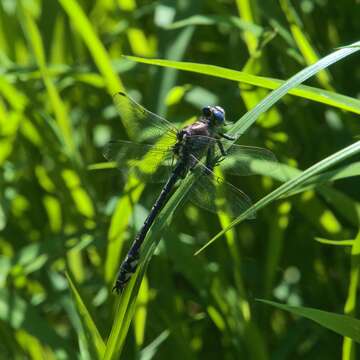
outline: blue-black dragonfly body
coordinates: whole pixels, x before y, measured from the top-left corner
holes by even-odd
[[[110,142],[105,148],[104,155],[107,159],[118,163],[120,170],[129,169],[138,176],[150,181],[160,181],[166,178],[166,182],[161,191],[142,227],[136,236],[126,257],[120,267],[116,281],[113,288],[117,293],[121,293],[135,271],[139,262],[141,245],[155,218],[164,206],[169,197],[171,191],[178,180],[183,178],[191,171],[197,171],[198,175],[195,184],[191,187],[189,198],[197,205],[214,212],[225,210],[233,216],[237,216],[251,206],[251,199],[239,189],[222,179],[214,175],[213,168],[225,159],[224,164],[229,162],[228,172],[240,175],[249,175],[255,172],[251,169],[251,162],[255,160],[265,161],[263,166],[269,166],[269,172],[276,162],[274,155],[268,150],[254,147],[235,145],[231,144],[235,139],[224,133],[225,119],[225,111],[219,106],[207,106],[202,109],[199,119],[194,123],[179,130],[165,119],[145,109],[124,93],[117,93],[114,99],[120,114],[128,124],[133,136],[141,137],[144,133],[148,141],[170,138],[166,146],[145,144],[119,140]],[[218,192],[230,201],[222,202],[217,201]],[[143,162],[144,156],[149,156],[148,161]]]

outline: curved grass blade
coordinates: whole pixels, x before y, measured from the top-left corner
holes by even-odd
[[[309,190],[322,185],[328,183],[338,180],[344,179],[352,177],[360,176],[360,162],[356,162],[348,164],[341,167],[318,174],[311,178],[301,186],[297,188],[293,191],[288,194],[288,197],[304,191]],[[292,172],[300,173],[300,171],[296,169],[292,169]]]
[[[359,141],[335,153],[315,164],[292,179],[288,181],[263,198],[261,199],[250,208],[242,214],[227,227],[216,235],[207,243],[194,254],[196,255],[201,252],[226,232],[244,220],[251,211],[257,211],[272,202],[287,195],[305,183],[314,176],[318,175],[323,171],[359,153],[360,153],[360,141]]]
[[[290,191],[286,196],[291,196],[307,190],[311,190],[320,186],[331,183],[338,180],[345,179],[353,177],[360,176],[360,162],[355,162],[323,172],[312,177],[299,187],[297,187],[294,191]],[[267,170],[267,164],[263,165],[262,161],[256,161],[253,165],[253,174],[260,174],[264,176],[269,176],[278,181],[284,182],[299,175],[301,170],[279,162],[274,170],[269,172]],[[226,169],[226,164],[224,168]]]
[[[205,15],[194,15],[184,19],[180,20],[173,23],[164,27],[164,28],[169,29],[177,29],[189,26],[198,25],[226,25],[238,28],[240,30],[246,30],[252,32],[256,37],[260,37],[264,29],[261,27],[253,23],[251,23],[240,18],[235,16],[227,16]]]
[[[108,233],[108,245],[107,256],[105,264],[105,279],[108,284],[112,284],[119,265],[122,250],[124,235],[126,233],[133,209],[134,204],[138,201],[144,189],[145,185],[134,176],[130,176],[125,186],[123,194],[118,200],[115,211],[112,216]]]
[[[130,56],[125,56],[127,59],[138,62],[154,65],[179,69],[179,70],[188,71],[205,75],[217,77],[233,81],[235,81],[260,87],[273,90],[278,88],[286,82],[283,80],[258,76],[234,70],[212,65],[187,62],[182,62],[158,59],[148,59]],[[360,100],[344,95],[314,87],[304,85],[300,85],[290,89],[288,92],[289,94],[304,98],[355,113],[360,115]]]
[[[112,68],[110,57],[94,30],[93,26],[79,4],[73,0],[59,0],[60,5],[62,6],[72,22],[72,23],[88,48],[98,68],[105,80],[108,90],[111,95],[124,88],[119,77],[116,74]]]
[[[270,305],[283,310],[288,311],[296,315],[304,317],[313,321],[319,324],[324,327],[329,329],[337,333],[342,336],[350,338],[359,343],[360,343],[360,320],[348,316],[324,311],[312,308],[304,307],[298,307],[281,304],[271,301],[259,299],[257,301],[261,302],[265,304]]]
[[[303,56],[307,64],[311,64],[316,62],[319,58],[316,50],[311,43],[301,22],[295,8],[294,8],[289,0],[280,0],[280,6],[282,9],[284,14],[287,19],[289,24],[290,30],[299,50]],[[331,82],[331,75],[325,70],[316,75],[322,86],[328,89],[332,88],[330,84]]]
[[[94,357],[96,353],[98,359],[101,359],[105,351],[105,344],[87,308],[70,275],[66,272],[66,276],[71,289],[75,304],[79,317],[82,322],[86,337],[89,348],[91,351]]]
[[[154,359],[156,354],[157,354],[159,348],[164,341],[166,341],[170,334],[170,330],[164,330],[159,336],[154,339],[151,343],[141,350],[141,354],[140,356],[141,360],[149,360]]]
[[[251,0],[245,0],[241,1],[237,1],[235,2],[237,7],[239,17],[248,22],[253,24],[257,22],[255,19],[255,15],[253,10],[253,6],[251,4]],[[259,45],[259,41],[254,34],[247,30],[245,30],[243,36],[248,50],[251,58],[254,55],[257,50]]]
[[[340,246],[353,246],[354,244],[354,240],[348,240],[350,239],[342,240],[331,240],[318,237],[317,237],[314,239],[320,243],[327,245]]]
[[[146,269],[156,245],[152,243],[152,251],[151,251],[143,245],[145,255],[143,261],[141,261],[136,271],[132,276],[117,304],[115,319],[107,342],[104,356],[104,360],[118,359],[121,353],[128,330],[135,310],[136,300],[142,279],[145,274]]]
[[[348,287],[348,294],[344,308],[345,314],[352,316],[356,316],[356,307],[358,295],[357,289],[358,289],[359,282],[360,262],[359,258],[360,248],[360,230],[354,240],[354,243],[351,250],[351,264],[350,279]],[[343,340],[343,354],[347,353],[349,355],[355,351],[353,341],[346,337]]]
[[[49,100],[53,110],[57,125],[60,131],[61,137],[67,152],[70,156],[75,157],[77,150],[74,140],[74,136],[71,121],[65,105],[52,79],[50,78],[45,57],[45,52],[40,32],[36,23],[29,11],[23,10],[25,20],[23,24],[26,24],[26,31],[38,66],[46,89],[48,93]]]

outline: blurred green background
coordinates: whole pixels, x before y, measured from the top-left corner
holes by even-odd
[[[111,139],[126,139],[126,132],[113,104],[112,94],[125,90],[150,110],[162,115],[178,126],[197,114],[203,105],[218,104],[225,108],[228,121],[236,121],[270,92],[260,80],[260,86],[135,62],[121,56],[128,55],[216,65],[264,77],[284,80],[341,46],[359,40],[359,2],[349,0],[338,2],[324,0],[274,1],[227,0],[181,1],[92,0],[24,1],[0,0],[0,355],[3,359],[95,359],[81,315],[77,309],[64,272],[70,273],[103,340],[108,338],[116,311],[117,298],[111,291],[118,266],[161,188],[153,184],[140,184],[130,190],[118,171],[103,164],[102,147]],[[345,176],[340,180],[276,201],[259,212],[256,220],[241,223],[195,258],[194,253],[225,226],[218,217],[187,204],[176,211],[153,257],[140,290],[133,321],[126,338],[122,359],[325,359],[346,358],[341,336],[308,321],[254,300],[262,298],[297,306],[301,305],[338,313],[353,313],[356,308],[356,288],[349,288],[351,248],[330,246],[315,241],[316,237],[334,240],[354,240],[359,227],[360,209],[359,177]],[[346,95],[353,106],[351,110],[288,94],[242,136],[239,142],[271,149],[281,163],[303,170],[354,142],[359,133],[359,58],[356,53],[308,80],[307,85]],[[257,201],[281,184],[267,176],[228,179]],[[349,159],[348,165],[360,166],[356,159]]]

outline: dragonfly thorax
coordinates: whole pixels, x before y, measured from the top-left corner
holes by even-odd
[[[191,169],[195,164],[195,159],[200,159],[206,156],[209,147],[213,142],[214,137],[216,137],[216,132],[215,127],[209,126],[209,122],[199,119],[198,121],[184,128],[178,132],[177,137],[177,141],[174,147],[174,154],[181,160],[187,164],[187,169]]]
[[[213,139],[218,139],[220,130],[225,124],[225,112],[223,108],[219,106],[207,106],[202,109],[201,115],[198,120],[194,123],[185,127],[177,133],[177,141],[174,147],[174,153],[177,157],[186,161],[192,154],[199,159],[205,155],[209,147],[210,143],[214,144]]]

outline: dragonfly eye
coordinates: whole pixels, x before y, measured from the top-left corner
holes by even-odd
[[[224,109],[219,106],[215,106],[213,110],[213,115],[215,120],[218,125],[223,125],[225,121],[225,113]]]
[[[210,106],[207,106],[202,108],[202,112],[203,116],[207,118],[211,116],[211,110]]]

